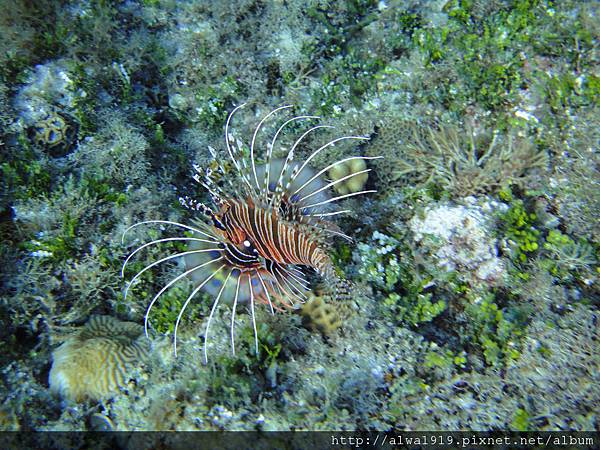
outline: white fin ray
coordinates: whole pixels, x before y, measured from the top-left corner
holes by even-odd
[[[345,213],[350,213],[353,211],[351,210],[343,210],[339,211],[325,213],[311,214],[309,214],[305,215],[308,217],[317,217],[319,218],[333,216]]]
[[[253,188],[250,182],[242,168],[240,164],[244,162],[243,158],[240,158],[241,163],[236,159],[232,145],[235,141],[233,137],[229,132],[230,123],[233,116],[238,110],[247,105],[247,103],[244,103],[234,108],[229,115],[226,121],[225,130],[225,140],[228,153],[238,173],[244,182],[245,184],[245,188],[248,192],[252,192]],[[237,150],[241,154],[241,147],[238,142]]]
[[[370,172],[373,169],[367,169],[352,173],[334,181],[329,183],[317,190],[298,199],[295,203],[299,203],[331,187],[348,179],[356,176],[361,174]]]
[[[168,224],[177,226],[200,234],[210,238],[217,239],[217,237],[206,232],[202,231],[197,228],[182,224],[177,222],[164,220],[147,220],[149,221],[144,221],[136,223],[127,228],[123,233],[122,238],[122,244],[124,244],[124,238],[126,233],[130,230],[140,225],[153,223]]]
[[[124,296],[124,300],[126,299],[130,288],[137,279],[145,272],[155,266],[163,262],[183,256],[200,253],[212,251],[216,251],[220,252],[222,250],[219,248],[208,248],[210,249],[205,249],[188,251],[180,253],[174,254],[156,261],[150,264],[144,268],[133,277],[128,283],[125,289]]]
[[[205,332],[204,339],[204,357],[205,365],[207,362],[207,357],[208,335],[211,320],[214,313],[217,307],[222,294],[233,271],[232,269],[227,276],[225,281],[222,286],[214,302],[209,315]],[[184,304],[178,316],[175,328],[174,335],[174,341],[175,357],[176,355],[176,349],[177,329],[181,318],[183,313],[189,302],[197,292],[225,266],[223,263],[220,268],[215,271],[200,285],[190,295]]]
[[[177,241],[194,241],[208,243],[218,244],[220,242],[216,241],[203,239],[188,237],[174,237],[172,238],[166,238],[152,241],[145,244],[139,247],[135,250],[128,256],[123,264],[121,271],[121,277],[124,277],[125,268],[128,263],[133,256],[143,249],[151,245],[164,242]]]
[[[282,281],[291,289],[292,293],[293,296],[297,298],[300,302],[300,303],[304,303],[307,299],[306,295],[290,282],[286,276],[281,272],[278,270],[282,267],[276,266],[274,270],[276,271]]]
[[[272,270],[269,270],[269,272],[273,278],[278,281],[275,283],[273,283],[273,287],[279,291],[282,299],[287,299],[291,307],[294,309],[295,305],[293,301],[293,297],[298,297],[288,292],[283,288],[282,283],[279,282],[279,277],[282,275],[277,276]],[[299,299],[301,303],[302,303],[301,299]]]
[[[261,283],[265,293],[267,297],[267,300],[270,307],[271,313],[273,316],[274,314],[274,310],[273,305],[271,301],[269,292],[263,279],[258,270],[256,270],[256,273]]]
[[[286,126],[290,123],[294,121],[305,119],[319,119],[319,116],[312,116],[307,115],[303,116],[297,116],[290,119],[284,122],[279,128],[275,134],[271,142],[270,146],[267,147],[267,156],[265,169],[264,190],[264,201],[266,202],[268,199],[269,189],[270,169],[272,158],[273,151],[277,138],[284,128]]]
[[[228,153],[234,165],[239,172],[240,170],[239,165],[233,154],[232,148],[230,143],[233,139],[229,133],[229,128],[231,120],[234,114],[240,109],[244,107],[248,103],[243,103],[232,110],[228,117],[226,121],[225,130],[225,140]]]
[[[282,267],[284,266],[279,266],[280,270],[281,269],[288,275],[300,286],[305,290],[309,290],[309,288],[305,279],[296,273],[295,274],[292,270]]]
[[[287,155],[276,183],[275,193],[271,199],[270,206],[277,208],[279,205],[283,196],[286,192],[283,185],[283,180],[289,166],[293,160],[295,150],[300,143],[307,135],[316,130],[326,128],[335,128],[327,125],[319,125],[309,129],[300,136],[291,147]],[[291,176],[288,182],[288,186],[295,178],[302,169],[301,168]]]
[[[251,141],[250,151],[250,155],[252,170],[256,184],[256,188],[260,193],[260,186],[258,180],[256,169],[254,154],[254,148],[257,135],[260,129],[266,120],[270,117],[275,114],[280,110],[287,109],[293,107],[293,105],[285,105],[277,108],[273,110],[264,116],[260,121],[256,127]]]
[[[230,333],[231,341],[232,355],[236,356],[235,355],[234,329],[236,309],[238,300],[240,283],[241,277],[241,271],[237,278],[237,282],[235,295],[234,300],[232,307],[231,318],[231,326]],[[205,343],[206,346],[206,340]],[[206,359],[206,354],[205,357]]]
[[[250,304],[252,323],[254,333],[255,343],[255,354],[258,358],[258,335],[257,331],[255,315],[254,306],[254,294],[252,284],[252,279],[250,274],[248,272],[248,283],[250,294]]]
[[[146,336],[148,337],[148,333],[149,315],[153,306],[163,293],[178,281],[181,279],[197,270],[222,259],[221,257],[207,261],[184,272],[173,279],[158,292],[154,297],[150,303],[147,309],[144,319],[144,331]]]
[[[378,191],[376,190],[362,190],[364,191],[360,191],[335,197],[327,200],[312,204],[308,205],[302,206],[303,209],[311,208],[316,206],[320,206],[326,204],[346,198],[363,194],[368,193],[375,193]]]
[[[310,161],[322,151],[327,148],[343,140],[349,139],[360,140],[369,140],[369,138],[362,136],[342,136],[331,141],[327,143],[320,147],[316,150],[307,158],[298,171],[296,178],[300,172],[307,166]]]
[[[356,156],[345,158],[344,159],[334,162],[318,172],[311,178],[295,191],[291,195],[298,193],[308,185],[308,184],[322,175],[335,166],[343,163],[348,161],[357,160],[368,160],[379,159],[383,157],[378,157]]]

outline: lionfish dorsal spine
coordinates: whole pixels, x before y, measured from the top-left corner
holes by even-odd
[[[214,183],[211,176],[212,172],[208,168],[204,176],[204,181],[200,180],[195,180],[207,190],[214,204],[220,205],[223,197],[223,193],[218,185]]]
[[[312,192],[300,198],[296,201],[301,202],[321,192],[331,188],[337,184],[347,180],[348,179],[361,174],[370,172],[372,169],[366,169],[361,171],[352,173],[329,183],[315,191]],[[294,194],[301,190],[301,188],[294,192]]]
[[[313,131],[324,128],[332,128],[334,127],[323,125],[317,125],[319,126],[312,127],[302,134],[293,144],[287,154],[275,185],[275,194],[271,199],[270,206],[277,208],[281,205],[281,201],[287,190],[283,183],[287,171],[294,159],[295,150],[305,137],[309,135]],[[289,186],[295,177],[290,177],[288,184]]]
[[[227,186],[230,191],[234,191],[235,189],[233,183],[228,175],[228,172],[220,158],[218,158],[216,150],[212,147],[208,145],[208,149],[212,159],[217,165],[218,172],[220,177],[220,180],[224,180]],[[200,166],[196,165],[193,165],[197,172],[200,171],[195,168]],[[220,205],[223,201],[221,199],[218,204]],[[212,170],[210,174],[212,180]],[[213,182],[214,185],[214,179]]]
[[[296,174],[291,180],[293,182],[305,168],[311,160],[315,157],[322,151],[331,146],[335,145],[335,143],[348,139],[361,140],[368,140],[369,138],[362,136],[344,136],[335,139],[323,145],[309,155],[309,156],[300,167],[300,168]]]
[[[251,169],[248,165],[247,160],[244,156],[244,146],[242,141],[236,138],[235,143],[235,151],[234,153],[237,157],[237,161],[239,161],[238,170],[239,175],[245,183],[247,187],[247,194],[255,197],[258,187],[259,186],[254,186],[251,179]]]
[[[242,143],[238,140],[236,143],[235,137],[229,133],[229,129],[231,120],[236,111],[247,105],[244,103],[233,109],[233,111],[228,116],[225,127],[225,140],[227,151],[234,166],[240,176],[245,184],[245,189],[248,194],[250,194],[254,191],[250,181],[246,175],[246,171],[242,169],[241,165],[245,165],[245,160],[243,157],[243,150]],[[235,152],[236,152],[240,155],[239,162],[236,157]]]
[[[319,202],[306,205],[302,206],[305,208],[313,208],[317,206],[321,206],[327,204],[346,198],[369,193],[375,193],[378,191],[376,190],[362,190],[364,191],[360,191],[342,195],[335,197]]]
[[[277,108],[273,110],[267,114],[263,117],[255,128],[252,138],[250,148],[250,157],[252,168],[253,173],[257,188],[260,192],[260,188],[257,174],[254,154],[254,150],[257,136],[259,131],[262,126],[271,116],[284,109],[292,108],[294,105],[285,105]]]
[[[379,157],[353,156],[334,162],[318,172],[314,175],[302,185],[290,194],[293,195],[299,193],[303,189],[312,182],[320,177],[333,167],[348,161],[361,159],[360,160],[378,159],[382,157]],[[336,181],[329,186],[332,186],[343,180],[350,178],[359,174],[358,171],[350,174],[344,178]],[[359,173],[364,173],[363,171]],[[370,169],[365,170],[369,171]]]
[[[278,137],[286,126],[291,123],[300,120],[306,120],[319,119],[319,116],[303,115],[293,117],[285,121],[278,129],[274,135],[271,141],[267,146],[267,155],[265,167],[264,187],[263,192],[263,196],[265,203],[268,199],[270,174],[273,151]]]

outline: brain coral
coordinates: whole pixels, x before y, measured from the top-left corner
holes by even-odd
[[[53,363],[49,376],[50,389],[67,399],[79,402],[85,399],[99,400],[115,394],[127,382],[130,371],[141,363],[148,353],[149,344],[143,333],[143,326],[130,322],[121,322],[110,316],[92,316],[86,325],[72,335],[59,347],[53,353]]]

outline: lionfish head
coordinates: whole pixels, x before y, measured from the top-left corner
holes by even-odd
[[[294,122],[316,120],[316,116],[295,116],[283,121],[268,143],[258,163],[257,137],[264,124],[273,116],[292,107],[288,105],[272,110],[259,121],[250,139],[249,152],[242,142],[230,134],[231,118],[244,104],[230,112],[225,127],[225,142],[229,165],[217,157],[215,149],[209,148],[214,161],[211,167],[203,169],[195,165],[194,179],[206,189],[212,201],[211,207],[188,197],[180,198],[180,203],[187,208],[201,213],[200,219],[187,224],[164,220],[143,221],[130,226],[123,235],[135,227],[149,224],[169,225],[187,233],[181,236],[162,238],[144,244],[132,251],[123,263],[122,276],[129,261],[139,252],[148,246],[174,241],[184,241],[187,245],[186,251],[166,256],[144,267],[127,284],[124,296],[143,273],[164,262],[179,258],[184,258],[187,269],[171,280],[154,295],[145,313],[144,328],[148,335],[151,310],[161,296],[177,282],[187,277],[192,279],[194,287],[179,311],[174,328],[174,350],[177,355],[177,334],[184,310],[201,290],[214,298],[204,331],[204,360],[207,361],[210,325],[219,304],[229,304],[231,312],[231,348],[235,355],[235,317],[238,307],[242,305],[250,312],[255,338],[255,350],[258,355],[258,340],[254,307],[258,304],[267,305],[272,314],[291,308],[307,300],[311,287],[306,277],[308,272],[313,271],[331,285],[333,292],[349,284],[337,276],[329,252],[329,242],[333,236],[352,239],[340,231],[333,221],[338,216],[351,211],[336,209],[336,202],[351,197],[377,191],[365,190],[338,195],[332,194],[336,185],[356,176],[366,177],[370,169],[364,169],[364,161],[379,157],[349,156],[315,171],[309,164],[320,154],[342,141],[368,139],[361,136],[344,136],[334,139],[315,149],[303,160],[296,160],[297,149],[311,133],[331,127],[323,125],[312,126],[299,136],[288,149],[281,149],[286,156],[274,156],[278,140],[284,129]],[[360,170],[331,181],[325,177],[332,168],[361,160]]]

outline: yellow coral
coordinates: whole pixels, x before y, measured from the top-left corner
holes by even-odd
[[[324,334],[328,335],[332,333],[340,327],[342,322],[339,312],[332,306],[326,303],[325,302],[322,297],[312,296],[301,306],[300,313],[303,318],[303,323],[308,329],[317,330]]]
[[[53,363],[49,376],[50,390],[58,393],[65,398],[78,402],[86,399],[99,400],[113,395],[126,384],[130,371],[141,363],[149,350],[149,344],[143,333],[143,326],[130,322],[121,322],[110,316],[92,316],[85,326],[71,336],[52,353]]]
[[[349,177],[343,181],[339,182],[334,185],[334,189],[340,194],[344,195],[350,193],[358,192],[363,189],[368,179],[368,172],[366,172],[366,163],[364,159],[353,159],[336,165],[329,170],[328,174],[332,181],[336,181],[342,178]],[[357,174],[354,176],[349,176],[352,174]]]
[[[65,143],[68,138],[69,125],[59,114],[53,113],[47,117],[36,125],[34,138],[36,143],[49,147],[54,147]]]

